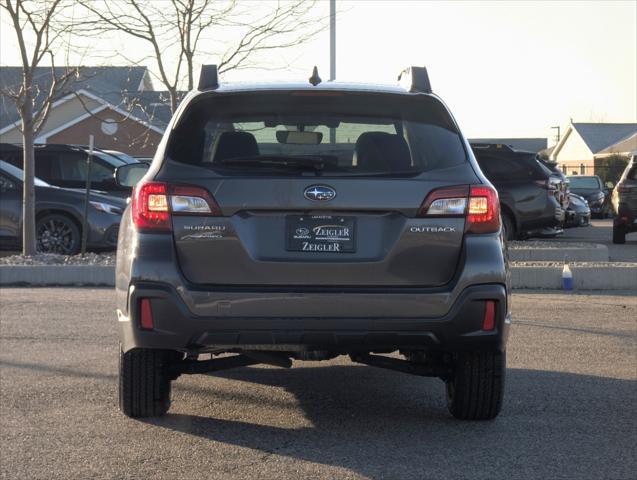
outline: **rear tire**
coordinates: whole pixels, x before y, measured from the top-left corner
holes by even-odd
[[[504,235],[506,240],[509,241],[515,240],[516,236],[515,227],[513,222],[509,215],[505,214],[502,214],[502,223],[504,230]]]
[[[488,420],[493,419],[497,416],[501,409],[504,387],[506,364],[506,352],[487,352],[462,352],[457,355],[453,378],[447,381],[447,402],[449,411],[455,418],[465,420]]]
[[[612,240],[614,244],[624,244],[626,241],[626,233],[625,229],[621,226],[614,225],[613,227]]]
[[[134,418],[162,416],[167,412],[170,406],[171,378],[166,369],[177,352],[162,350],[136,349],[123,353],[120,347],[119,378],[119,402],[120,410],[126,415]]]

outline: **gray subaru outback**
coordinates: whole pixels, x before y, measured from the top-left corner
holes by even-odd
[[[121,185],[132,185],[140,177],[120,227],[116,274],[117,310],[120,339],[120,409],[130,417],[159,416],[169,410],[171,384],[179,375],[203,373],[262,363],[288,368],[294,360],[326,360],[346,354],[354,362],[421,376],[440,377],[446,384],[449,412],[458,419],[493,419],[501,409],[505,371],[505,348],[510,321],[509,276],[497,193],[478,167],[470,147],[445,104],[432,93],[426,69],[414,66],[400,74],[400,87],[321,82],[316,70],[307,84],[218,85],[216,66],[203,66],[198,88],[184,99],[167,128],[149,170],[137,164],[122,167],[115,173]]]

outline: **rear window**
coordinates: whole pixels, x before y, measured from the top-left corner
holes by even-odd
[[[597,189],[601,187],[600,180],[596,177],[588,177],[570,176],[569,179],[571,188],[590,189]]]
[[[428,97],[413,97],[393,95],[323,92],[326,96],[307,96],[306,91],[225,96],[196,101],[182,117],[169,142],[168,157],[174,161],[198,165],[224,173],[253,173],[266,174],[270,172],[294,174],[355,175],[412,175],[429,170],[448,167],[467,161],[462,140],[446,110],[439,101]]]
[[[0,159],[0,169],[11,175],[17,179],[22,182],[24,181],[24,177],[23,170],[12,165]],[[37,177],[34,177],[34,185],[40,187],[49,187],[50,185],[46,182]]]
[[[530,179],[545,179],[551,176],[551,172],[537,161],[533,155],[517,155],[504,156],[496,154],[493,155],[474,150],[475,156],[482,171],[488,179],[495,182],[526,181]]]
[[[126,164],[127,162],[122,159],[110,154],[99,151],[93,151],[93,157],[97,157],[106,163],[114,167],[118,167]]]

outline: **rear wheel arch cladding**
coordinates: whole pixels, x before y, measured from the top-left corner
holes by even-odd
[[[500,203],[501,216],[503,217],[506,216],[510,219],[512,223],[516,233],[519,231],[519,222],[516,216],[508,205],[501,202]]]

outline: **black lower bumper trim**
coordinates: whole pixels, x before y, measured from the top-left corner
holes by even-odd
[[[489,349],[505,350],[509,320],[506,290],[502,284],[475,285],[464,290],[445,316],[433,318],[427,317],[392,318],[308,317],[201,317],[191,314],[176,291],[165,285],[136,285],[130,298],[131,312],[127,321],[119,321],[120,337],[125,351],[135,348],[156,348],[198,353],[220,350],[277,350],[281,351],[326,350],[343,353],[379,351],[432,349],[446,351]],[[141,297],[151,299],[155,330],[140,330],[136,308]],[[482,331],[485,300],[494,300],[496,304],[496,328],[490,331]]]

